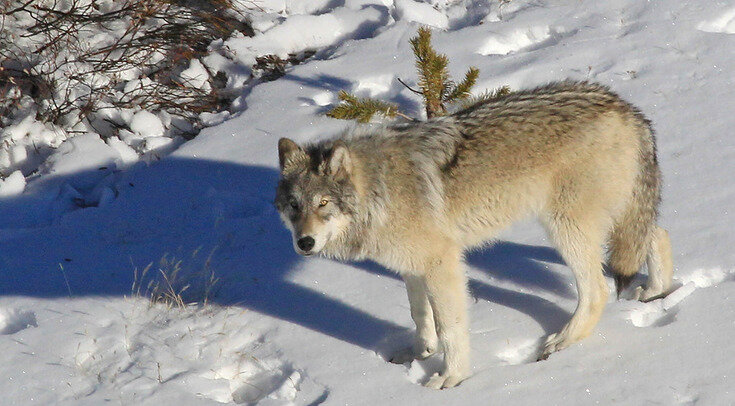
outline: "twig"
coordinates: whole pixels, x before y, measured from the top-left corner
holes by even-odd
[[[30,11],[25,10],[27,6],[34,2],[36,0],[29,0],[29,1],[14,9],[3,13],[1,14],[6,15],[10,15],[15,13],[19,11],[26,11],[30,13]]]
[[[422,95],[423,95],[423,92],[420,91],[412,88],[404,82],[399,78],[397,77],[396,79],[405,87],[409,90],[417,94]]]
[[[396,110],[395,115],[403,118],[413,122],[418,122],[421,121],[417,119],[406,115]]]

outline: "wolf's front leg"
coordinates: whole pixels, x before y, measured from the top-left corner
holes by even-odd
[[[466,280],[461,265],[459,248],[451,247],[440,256],[433,258],[428,267],[424,279],[427,294],[433,313],[439,341],[445,353],[442,372],[433,375],[425,385],[430,388],[439,389],[454,387],[469,376],[470,370],[469,351],[470,353],[468,326]]]
[[[401,364],[412,361],[415,359],[424,359],[432,355],[436,352],[438,345],[438,340],[436,332],[433,314],[428,298],[424,281],[422,277],[410,275],[404,275],[410,306],[411,315],[416,325],[416,332],[413,343],[410,347],[402,349],[397,352],[390,358],[390,362]]]

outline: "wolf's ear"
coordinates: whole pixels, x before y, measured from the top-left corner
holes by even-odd
[[[300,146],[293,141],[287,138],[280,138],[278,144],[279,160],[281,172],[285,172],[295,163],[302,159],[306,158],[306,153]]]
[[[349,150],[346,145],[342,140],[339,140],[334,143],[331,155],[330,156],[328,164],[328,170],[331,175],[336,178],[347,177],[352,174],[352,162]]]

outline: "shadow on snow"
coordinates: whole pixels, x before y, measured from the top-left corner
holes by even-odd
[[[200,270],[209,257],[211,268],[220,279],[219,291],[212,302],[224,305],[236,305],[288,321],[371,350],[386,336],[406,328],[331,298],[320,292],[290,282],[289,277],[302,259],[293,252],[289,234],[282,225],[272,204],[278,172],[270,168],[202,160],[168,158],[149,166],[138,166],[125,172],[107,168],[51,179],[29,187],[21,196],[0,201],[0,296],[18,295],[45,298],[72,296],[119,296],[131,294],[134,269],[157,263],[164,256],[182,260],[183,267]],[[556,293],[567,294],[562,283],[544,271],[539,261],[560,262],[553,249],[502,242],[483,253],[470,254],[468,263],[488,270],[491,275],[523,284],[542,286]],[[516,309],[532,317],[548,332],[555,330],[568,318],[568,312],[537,296],[493,286],[472,279],[470,286],[474,296]],[[94,179],[111,178],[115,180],[109,185],[116,198],[106,204],[95,202]],[[360,263],[362,269],[399,278],[374,264]]]

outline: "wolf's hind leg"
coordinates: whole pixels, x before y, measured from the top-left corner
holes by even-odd
[[[578,293],[578,305],[570,321],[563,327],[561,331],[548,337],[538,360],[545,359],[552,353],[565,348],[572,344],[581,340],[589,335],[599,320],[607,300],[609,293],[602,271],[602,244],[605,228],[600,223],[599,219],[590,218],[582,219],[560,215],[552,218],[547,224],[549,231],[566,263],[572,270],[575,277]]]
[[[428,298],[424,281],[422,277],[410,275],[404,275],[409,301],[411,314],[416,326],[416,332],[412,346],[399,350],[390,358],[390,362],[400,364],[409,362],[415,359],[424,359],[432,355],[436,352],[438,345],[438,338],[436,332],[433,314]]]
[[[646,260],[648,269],[648,280],[645,289],[639,287],[636,292],[636,298],[642,301],[648,301],[667,295],[672,285],[673,279],[673,268],[670,239],[667,231],[660,227],[656,226],[653,231],[653,237],[651,241],[650,249]]]
[[[469,350],[470,352],[468,325],[466,279],[461,264],[459,248],[448,243],[447,249],[436,251],[445,253],[429,261],[424,280],[428,297],[433,313],[438,337],[444,352],[444,364],[441,372],[433,375],[425,385],[430,388],[439,389],[454,387],[469,376],[470,371]]]

